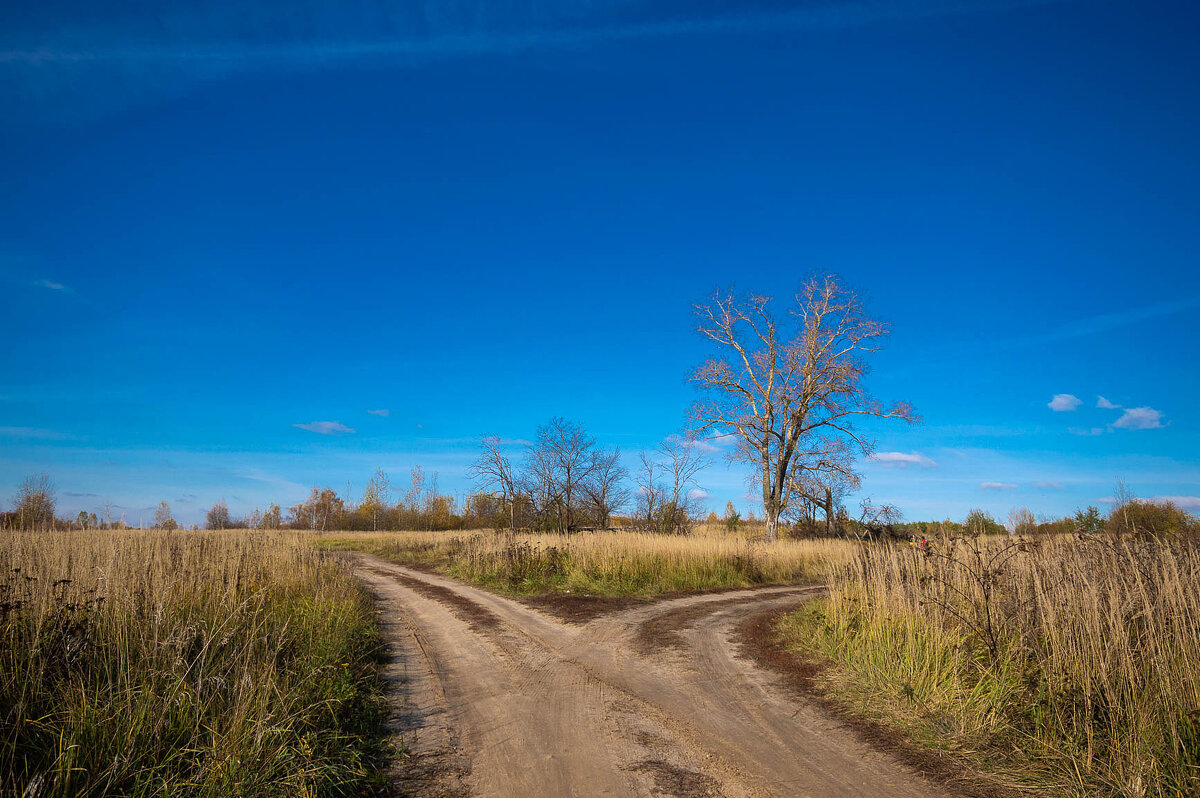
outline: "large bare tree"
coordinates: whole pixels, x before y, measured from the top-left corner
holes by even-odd
[[[868,455],[874,446],[854,425],[862,416],[919,420],[909,403],[899,402],[886,407],[867,392],[862,382],[868,371],[863,356],[878,350],[889,331],[887,324],[868,316],[856,294],[842,286],[834,275],[818,275],[806,281],[785,318],[773,313],[771,297],[752,295],[740,297],[731,290],[716,293],[707,304],[696,305],[700,333],[718,346],[718,353],[690,376],[709,397],[695,406],[699,429],[737,437],[734,458],[752,464],[761,483],[767,539],[776,539],[780,514],[789,507],[798,488],[827,483],[850,469],[852,451]]]

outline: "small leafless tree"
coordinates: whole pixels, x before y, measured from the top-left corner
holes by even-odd
[[[223,500],[215,503],[209,510],[206,515],[206,524],[208,529],[213,530],[221,530],[229,527],[231,522],[230,513],[227,506]]]
[[[470,467],[469,472],[481,489],[492,494],[497,493],[508,516],[510,530],[516,529],[516,509],[517,481],[510,458],[504,452],[501,439],[494,435],[487,435],[481,439],[479,456]]]
[[[161,501],[156,509],[153,523],[156,528],[167,530],[172,530],[178,527],[173,517],[171,509],[169,505],[166,501]]]
[[[56,488],[46,473],[30,476],[21,483],[14,501],[14,509],[20,527],[27,529],[49,527],[54,525],[56,502]]]
[[[790,506],[795,488],[809,479],[820,485],[850,450],[866,455],[874,444],[855,428],[854,421],[861,416],[918,421],[917,414],[904,401],[885,407],[869,395],[862,382],[868,371],[862,356],[878,350],[888,331],[887,325],[868,316],[857,296],[831,276],[817,276],[806,281],[787,317],[780,319],[772,312],[770,297],[752,295],[742,298],[729,291],[715,293],[708,304],[696,305],[700,333],[718,346],[719,353],[690,376],[710,397],[694,408],[699,428],[737,437],[734,458],[754,466],[761,484],[768,540],[776,539],[780,514]],[[788,331],[793,320],[797,329]]]
[[[659,507],[663,500],[664,489],[661,483],[660,473],[662,469],[660,465],[653,456],[643,451],[639,455],[640,465],[636,473],[637,490],[635,511],[639,526],[644,526],[647,530],[656,529],[656,518],[659,511]]]
[[[620,449],[614,448],[610,450],[598,450],[592,452],[592,460],[588,478],[583,482],[582,486],[597,526],[602,529],[608,528],[612,514],[628,503],[630,494],[626,484],[628,477],[628,471],[621,463]]]
[[[693,508],[692,490],[698,487],[695,480],[700,472],[711,465],[711,459],[700,448],[692,432],[667,437],[659,446],[659,451],[662,456],[661,465],[670,483],[670,495],[669,504],[671,518],[666,521],[671,531],[678,534],[687,531],[690,525]]]
[[[552,510],[556,516],[556,527],[563,532],[569,531],[575,522],[583,486],[589,478],[594,464],[592,454],[595,441],[584,431],[583,426],[556,416],[538,430],[535,441],[530,448],[527,464],[534,477],[535,485],[552,504]]]

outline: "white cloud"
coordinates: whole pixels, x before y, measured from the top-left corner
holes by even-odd
[[[381,417],[386,417],[390,416],[390,410],[385,408],[383,409],[368,409],[366,412],[369,414]]]
[[[1135,430],[1161,428],[1163,426],[1161,422],[1162,413],[1150,407],[1127,408],[1122,415],[1112,426],[1115,428]]]
[[[1104,430],[1101,428],[1095,428],[1085,429],[1072,427],[1068,427],[1068,432],[1073,435],[1086,436],[1098,436],[1103,434]]]
[[[1034,483],[1037,488],[1053,490],[1059,490],[1063,489],[1063,485],[1059,482],[1053,481],[1040,481]]]
[[[1149,501],[1161,502],[1159,501],[1169,501],[1182,508],[1194,510],[1200,510],[1200,496],[1154,496]]]
[[[46,279],[41,279],[35,282],[36,286],[59,292],[70,292],[69,288],[63,284]]]
[[[877,452],[868,456],[867,460],[887,466],[907,467],[909,465],[917,465],[927,467],[934,467],[938,464],[930,458],[916,452],[905,453],[901,452]]]
[[[1074,411],[1082,404],[1081,400],[1076,396],[1069,394],[1056,394],[1047,406],[1052,410],[1057,412]]]
[[[982,482],[979,487],[984,490],[1013,490],[1018,488],[1019,486],[1013,483],[993,482]]]
[[[703,501],[709,498],[709,493],[700,489],[693,489],[688,492],[688,498],[694,501]]]
[[[1102,409],[1119,409],[1121,406],[1111,402],[1102,396],[1098,396],[1097,400],[1096,407]]]
[[[323,435],[329,435],[352,434],[357,431],[337,421],[315,421],[304,424],[295,424],[292,426],[308,431]]]

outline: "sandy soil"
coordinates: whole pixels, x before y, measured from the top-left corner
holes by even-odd
[[[391,729],[410,755],[396,766],[399,793],[423,797],[673,796],[677,797],[842,796],[948,796],[948,792],[872,746],[818,706],[788,689],[779,675],[739,655],[739,628],[755,614],[796,604],[820,588],[777,587],[689,596],[616,609],[584,623],[565,622],[548,613],[450,579],[358,554],[357,572],[378,598],[381,624],[393,654],[387,672],[397,702]]]

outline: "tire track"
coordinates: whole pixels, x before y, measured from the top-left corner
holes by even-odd
[[[788,586],[696,595],[622,608],[583,624],[562,622],[524,604],[447,578],[357,555],[358,573],[380,600],[381,618],[402,617],[413,632],[408,637],[384,630],[392,647],[416,675],[398,698],[418,701],[420,722],[409,720],[427,740],[443,741],[428,753],[412,746],[416,768],[436,775],[408,788],[414,795],[445,796],[740,796],[944,796],[950,794],[868,744],[813,703],[797,697],[776,675],[740,656],[738,629],[754,614],[799,603],[822,588]],[[410,664],[424,660],[423,670]]]

